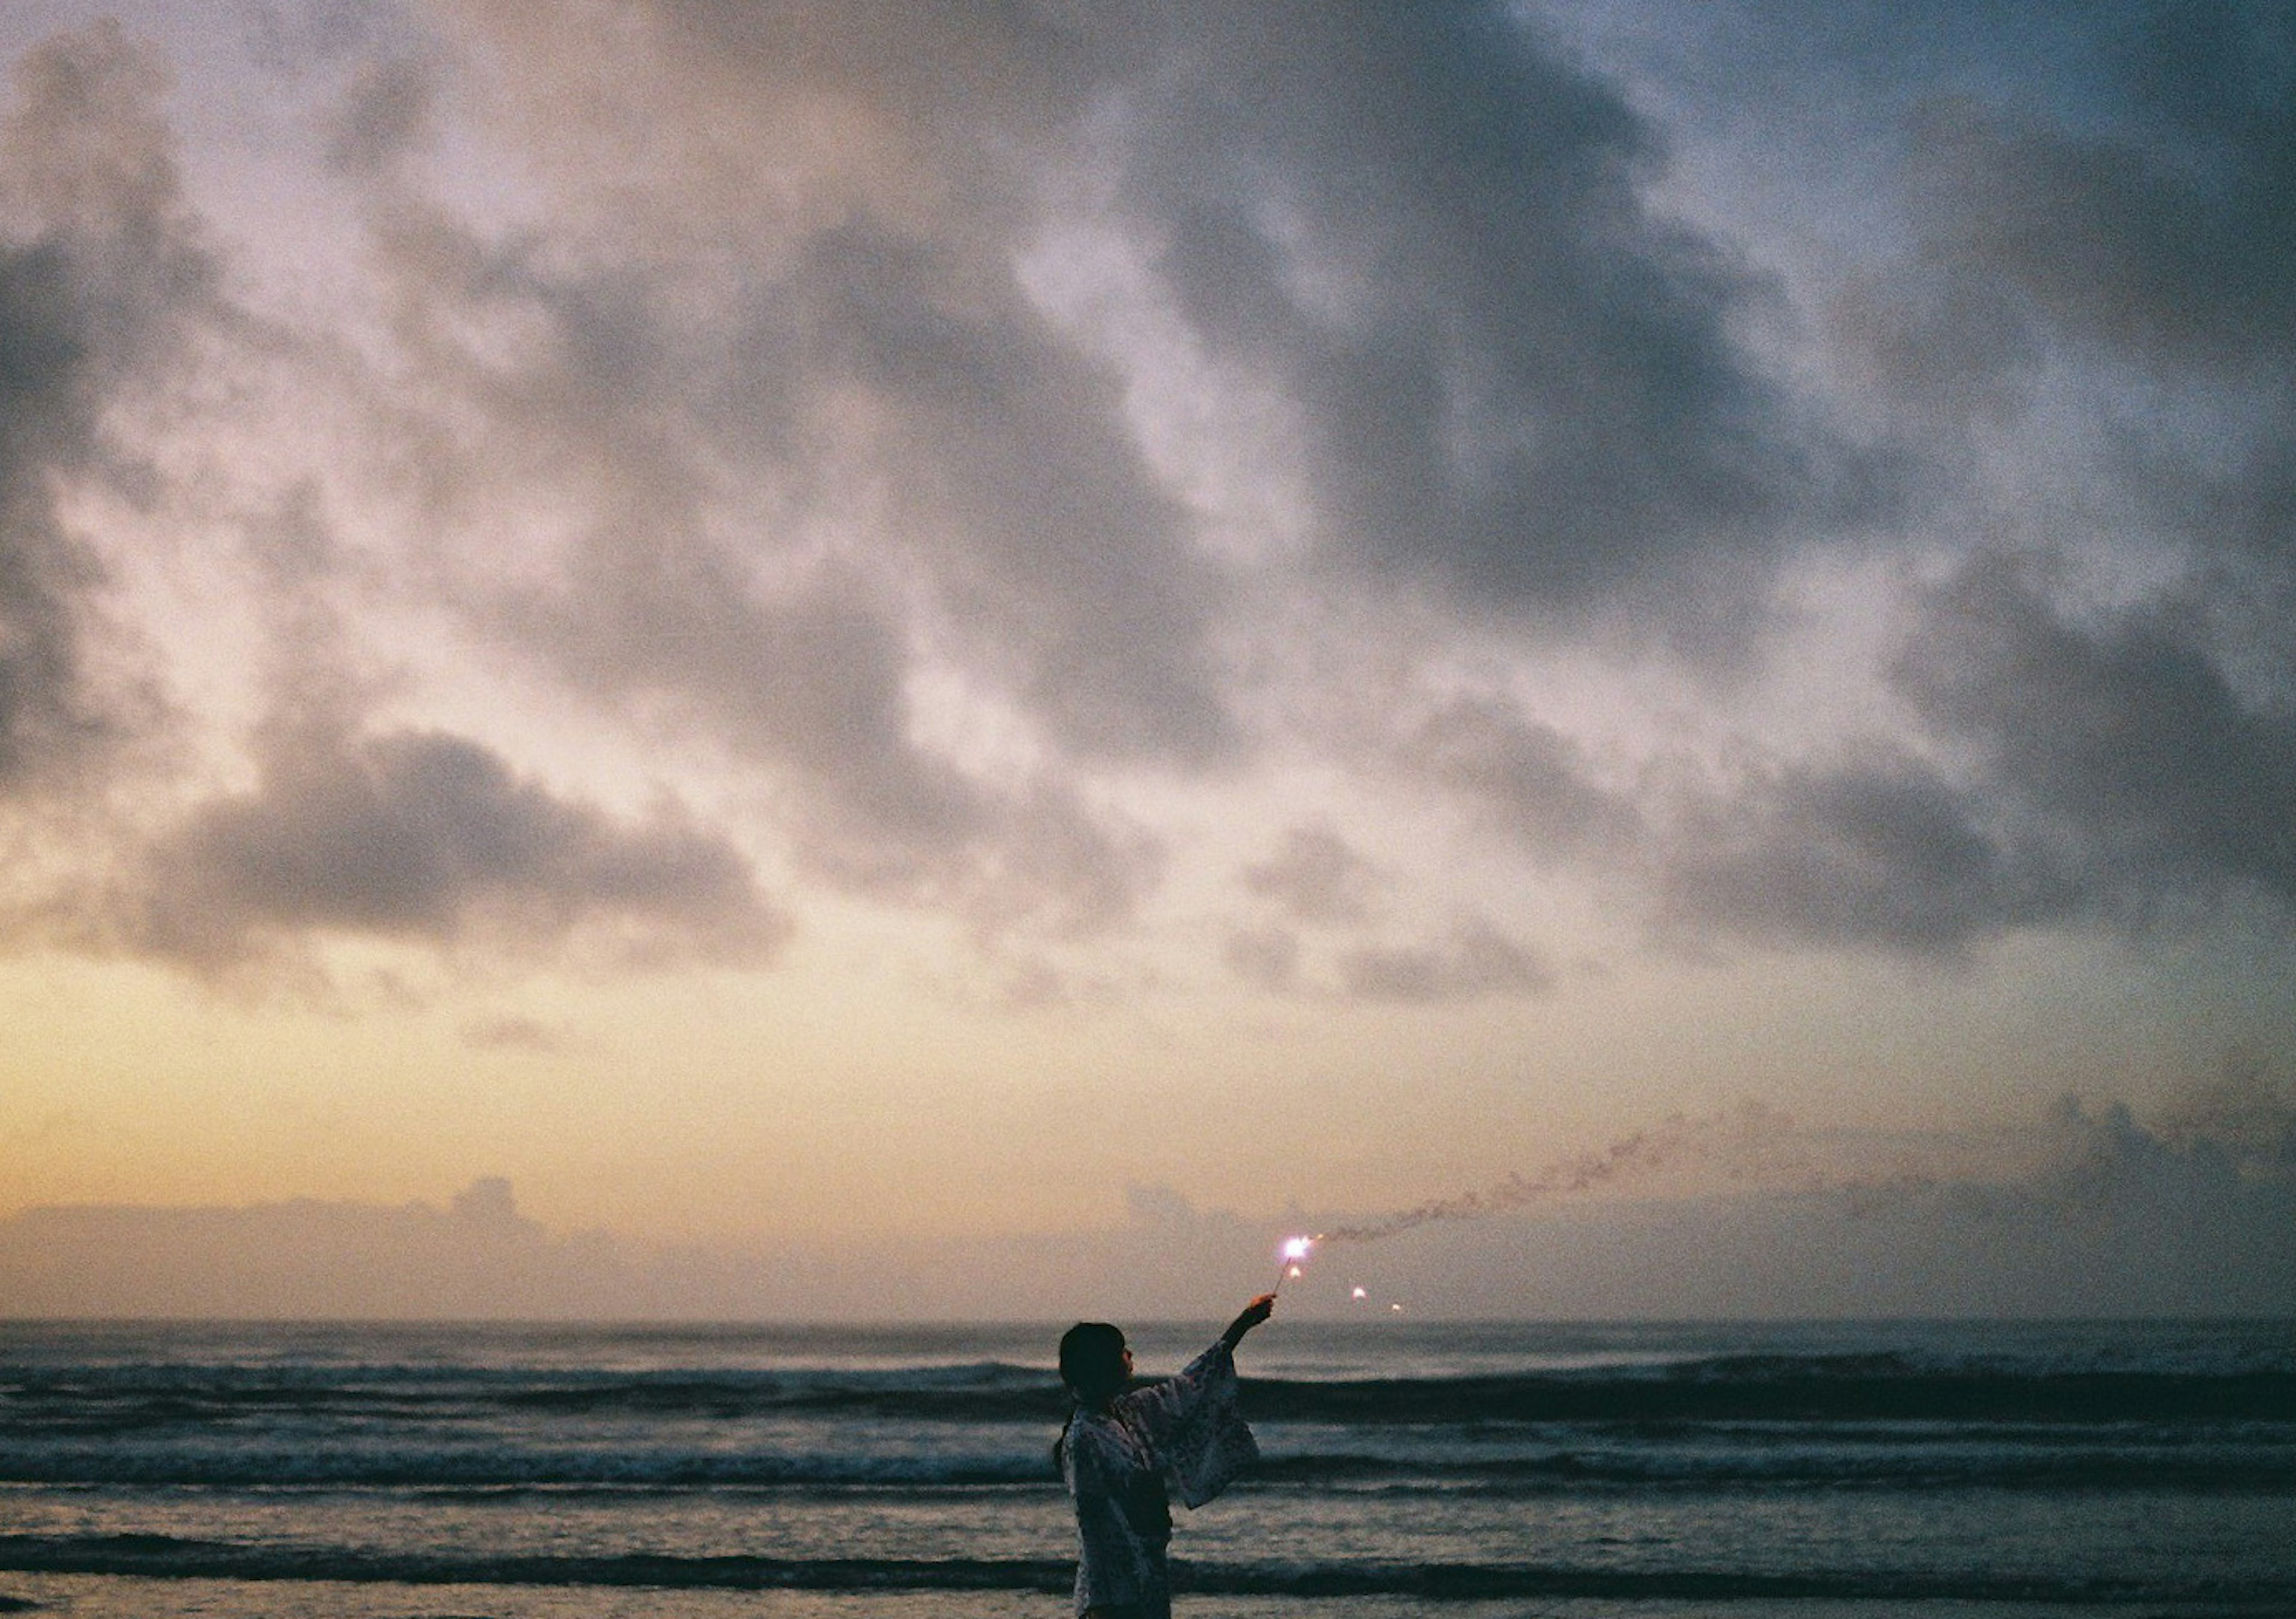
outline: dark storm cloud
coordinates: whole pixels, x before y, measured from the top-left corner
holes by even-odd
[[[2296,250],[2296,34],[2284,8],[2207,4],[2144,8],[2103,29],[2121,68],[2123,105],[2103,131],[2083,131],[1964,103],[1935,110],[1916,129],[1915,190],[1930,254],[1997,273],[2024,292],[2053,324],[2146,357],[2241,369],[2263,357],[2283,367],[2296,350],[2296,280],[2286,268]]]
[[[2296,643],[2287,628],[2296,598],[2296,31],[2283,7],[2116,4],[2053,12],[1975,4],[1948,8],[1741,7],[1706,16],[1669,70],[1734,140],[1751,137],[1749,103],[1723,90],[1736,77],[1848,142],[1850,116],[1900,120],[1899,192],[1882,194],[1912,232],[1906,259],[1872,259],[1831,295],[1832,353],[1879,412],[1964,482],[1966,558],[1947,586],[1915,596],[1902,653],[1879,671],[1915,722],[1797,756],[1791,751],[1676,797],[1645,842],[1665,924],[1690,934],[1947,954],[2015,930],[2146,925],[2211,915],[2246,896],[2289,907],[2296,801]],[[2059,550],[2054,564],[1994,552],[2027,524]],[[2076,512],[2052,504],[2058,486],[2079,489]]]
[[[2046,565],[2025,557],[1980,556],[1928,599],[1890,676],[1952,767],[1890,750],[1834,766],[1778,763],[1733,786],[1694,793],[1656,848],[1667,921],[1784,943],[1871,946],[1940,955],[2024,927],[2143,927],[2169,916],[2190,918],[2245,896],[2296,910],[2296,713],[2284,692],[2262,697],[2239,690],[2210,649],[2196,615],[2172,602],[2075,616],[2051,599]]]
[[[53,250],[0,251],[0,791],[14,791],[44,763],[83,746],[104,728],[86,689],[83,618],[78,600],[97,572],[93,558],[64,533],[55,517],[45,473],[53,456],[76,457],[85,429],[77,384],[84,341],[70,301],[69,270]]]
[[[800,869],[868,896],[947,909],[984,938],[1119,927],[1155,888],[1167,851],[1085,784],[1102,768],[1233,768],[1292,705],[1251,683],[1285,667],[1332,581],[1437,580],[1447,610],[1595,607],[1719,623],[1764,596],[1765,567],[1883,510],[1893,479],[1748,347],[1745,333],[1786,310],[1760,269],[1648,201],[1672,160],[1658,122],[1505,7],[1175,4],[1151,11],[653,3],[595,29],[506,4],[456,8],[451,37],[371,37],[331,126],[344,180],[366,200],[402,371],[387,388],[406,486],[422,504],[425,577],[484,631],[644,735],[721,750],[750,768]],[[2149,651],[2089,627],[2095,668],[1980,605],[1967,580],[1893,679],[1925,734],[1829,738],[1734,773],[1576,730],[1488,696],[1376,716],[1387,764],[1472,806],[1514,852],[1647,893],[1669,932],[1941,954],[2006,931],[2122,916],[2221,877],[2286,895],[2285,860],[2262,837],[2284,727],[2215,646],[2160,625]],[[1981,6],[1980,45],[1866,8],[1830,27],[1840,74],[1912,128],[1914,268],[1859,281],[1838,303],[1888,422],[1911,443],[1981,417],[2012,463],[2030,450],[2024,385],[2071,342],[2246,390],[2251,442],[2214,473],[2176,459],[2158,497],[2261,566],[2266,596],[2296,597],[2275,563],[2296,482],[2266,371],[2284,364],[2287,97],[2246,21],[2120,30],[2116,110],[2083,124],[2067,96],[2001,112],[1980,58],[2024,25]],[[1223,561],[1147,443],[1134,297],[1192,337],[1207,366],[1273,394],[1307,518],[1305,555]],[[1303,978],[1301,930],[1362,921],[1366,866],[1302,843],[1245,875],[1264,908],[1236,925],[1229,966],[1270,987]],[[505,96],[501,123],[543,204],[509,226],[422,192],[439,129],[474,86]],[[2009,696],[1937,659],[2016,667],[2029,655],[2127,705],[2131,729],[2199,750],[2181,763],[2044,743],[2043,695]],[[1545,968],[1462,936],[1420,948],[1359,948],[1338,970],[1357,992],[1409,997],[1539,985]],[[1105,331],[1053,314],[1028,288],[1072,225],[1127,264]],[[2201,812],[2170,791],[2185,768],[2235,771]],[[961,752],[983,696],[999,743],[996,766]],[[2223,70],[2239,88],[2221,111],[2193,90]]]
[[[1237,743],[1222,644],[1236,595],[1142,454],[1119,377],[1021,291],[1013,264],[1061,215],[1045,176],[1106,162],[1119,183],[1111,219],[1144,245],[1210,356],[1270,385],[1298,416],[1324,558],[1447,580],[1474,598],[1582,603],[1706,548],[1757,553],[1865,499],[1858,463],[1740,349],[1730,327],[1765,294],[1715,247],[1645,209],[1638,189],[1664,167],[1662,142],[1612,88],[1565,67],[1497,7],[1175,7],[1158,12],[984,13],[665,4],[614,47],[634,79],[691,102],[654,120],[651,158],[668,180],[642,207],[732,211],[727,234],[758,233],[729,281],[681,316],[644,302],[617,325],[641,350],[593,374],[571,338],[553,349],[552,374],[505,379],[522,404],[557,399],[559,430],[605,454],[613,401],[636,391],[651,411],[648,448],[768,469],[789,524],[823,514],[857,479],[870,490],[881,556],[897,557],[939,637],[1013,698],[1070,754],[1201,763]],[[594,37],[494,9],[496,46],[539,81],[612,86]],[[632,524],[615,543],[658,555],[686,546],[676,522]],[[791,160],[823,118],[848,119],[851,136],[836,157]],[[564,275],[537,275],[529,309],[570,324]],[[800,201],[767,223],[740,223],[740,210],[794,191]],[[716,702],[718,670],[698,667],[682,681],[703,705]],[[603,590],[642,558],[619,554],[592,582]],[[424,289],[450,315],[454,293],[431,275]]]
[[[555,944],[587,923],[619,927],[671,952],[750,959],[770,951],[784,926],[758,890],[747,860],[727,842],[670,809],[627,822],[516,776],[497,755],[463,738],[426,731],[350,738],[319,725],[276,731],[265,740],[262,778],[254,792],[208,802],[150,851],[127,908],[132,946],[201,969],[223,969],[293,948],[313,935],[359,935],[444,946],[474,937],[529,949]]]
[[[1989,831],[1983,801],[1917,760],[1886,756],[1834,768],[1784,765],[1698,803],[1671,833],[1661,855],[1660,918],[1666,931],[1712,929],[1772,943],[1882,948],[1918,955],[1947,955],[2014,927],[2061,919],[2078,898],[2069,883],[2001,846]]]
[[[1988,791],[2040,825],[2033,835],[2058,842],[2094,904],[2128,915],[2161,899],[2205,899],[2233,888],[2261,892],[2284,906],[2296,905],[2296,711],[2284,686],[2263,697],[2237,690],[2191,621],[2167,604],[2078,620],[2053,606],[2030,565],[1982,558],[1934,598],[1924,630],[1911,645],[1897,674],[1903,689],[1939,731],[1978,752]]]
[[[816,330],[856,345],[839,366],[898,406],[898,439],[888,446],[895,484],[908,495],[909,537],[941,586],[943,607],[987,668],[1017,659],[1007,678],[1029,709],[1059,740],[1087,754],[1144,754],[1196,763],[1220,751],[1231,727],[1210,641],[1217,585],[1215,568],[1188,544],[1176,505],[1154,487],[1122,424],[1120,389],[1044,332],[1041,320],[1008,293],[983,315],[955,319],[931,279],[914,283],[914,250],[864,240],[829,244],[839,309]]]
[[[95,554],[64,525],[57,504],[73,479],[108,480],[133,494],[144,481],[102,432],[105,403],[144,382],[173,350],[182,323],[209,299],[209,264],[188,239],[165,131],[150,109],[162,88],[159,72],[127,44],[115,26],[53,40],[18,64],[15,103],[0,142],[0,795],[20,791],[50,768],[82,756],[131,726],[137,699],[103,668],[106,636],[96,605],[106,575]]]
[[[1223,354],[1275,384],[1300,415],[1315,511],[1343,552],[1384,576],[1435,576],[1473,599],[1580,604],[1699,551],[1767,555],[1788,535],[1852,517],[1876,497],[1869,470],[1747,357],[1730,329],[1764,294],[1756,278],[1714,244],[1650,211],[1641,189],[1665,167],[1664,140],[1611,86],[1563,65],[1506,9],[1495,5],[1174,5],[1124,98],[1131,113],[1128,201],[1161,245],[1159,266],[1190,318]]]
[[[1914,121],[1908,192],[1923,262],[1954,286],[1969,319],[1997,331],[2010,322],[2023,334],[1999,338],[1997,353],[2106,355],[2151,379],[2164,409],[2114,412],[2117,453],[2091,476],[2120,484],[2155,525],[2202,550],[2262,564],[2267,571],[2219,580],[2217,590],[2271,596],[2284,609],[2296,580],[2296,279],[2287,268],[2296,255],[2296,23],[2283,6],[2208,4],[2116,8],[2092,25],[2092,46],[2101,65],[2090,108],[2056,117],[1963,98],[1933,106]]]

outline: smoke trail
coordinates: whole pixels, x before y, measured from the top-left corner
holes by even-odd
[[[1688,1163],[1722,1167],[1733,1180],[1794,1179],[1807,1183],[1811,1168],[1782,1153],[1796,1132],[1790,1117],[1757,1102],[1726,1113],[1693,1118],[1675,1113],[1655,1126],[1637,1130],[1602,1148],[1566,1156],[1529,1173],[1516,1172],[1491,1187],[1425,1203],[1360,1224],[1325,1231],[1318,1240],[1325,1244],[1376,1242],[1430,1223],[1475,1220],[1521,1208],[1538,1202],[1643,1179]]]
[[[1948,1196],[1972,1206],[2065,1208],[2096,1202],[2134,1179],[2213,1164],[2234,1177],[2284,1179],[2296,1174],[2296,1093],[2272,1084],[2261,1058],[2234,1052],[2217,1081],[2193,1088],[2149,1128],[2117,1103],[2093,1112],[2070,1095],[2031,1129],[1994,1137],[1947,1133],[1890,1139],[1804,1130],[1783,1112],[1757,1102],[1703,1117],[1677,1114],[1597,1149],[1562,1157],[1533,1171],[1513,1173],[1496,1184],[1326,1231],[1317,1240],[1324,1245],[1374,1243],[1429,1224],[1483,1220],[1550,1199],[1649,1179],[1668,1170],[1696,1166],[1746,1188],[1849,1195],[1846,1212],[1857,1218]]]

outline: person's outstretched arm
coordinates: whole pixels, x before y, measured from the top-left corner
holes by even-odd
[[[1253,1299],[1214,1343],[1178,1374],[1144,1385],[1117,1397],[1116,1402],[1129,1421],[1154,1444],[1191,1415],[1208,1389],[1219,1389],[1226,1397],[1233,1394],[1235,1375],[1233,1352],[1240,1339],[1271,1315],[1275,1295],[1269,1294]]]
[[[1254,1298],[1225,1330],[1220,1340],[1232,1353],[1247,1333],[1270,1318],[1276,1295],[1271,1292]]]

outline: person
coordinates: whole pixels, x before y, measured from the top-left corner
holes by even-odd
[[[1210,1500],[1259,1456],[1257,1446],[1237,1408],[1236,1345],[1250,1329],[1270,1318],[1275,1295],[1267,1293],[1250,1302],[1209,1349],[1173,1378],[1134,1387],[1132,1354],[1119,1329],[1104,1322],[1078,1322],[1062,1337],[1059,1348],[1060,1372],[1074,1403],[1055,1450],[1076,1512],[1079,1544],[1074,1604],[1080,1619],[1168,1619],[1170,1606],[1168,1549],[1172,1526],[1168,1499],[1175,1492],[1191,1509]]]

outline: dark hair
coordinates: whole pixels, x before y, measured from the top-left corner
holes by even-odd
[[[1105,1322],[1078,1322],[1064,1334],[1059,1344],[1059,1367],[1062,1379],[1077,1401],[1087,1406],[1096,1406],[1119,1391],[1126,1378],[1122,1358],[1127,1345],[1121,1330]]]
[[[1096,1408],[1120,1389],[1126,1377],[1123,1358],[1127,1345],[1121,1330],[1105,1322],[1078,1322],[1060,1340],[1058,1358],[1061,1377],[1076,1403]],[[1054,1472],[1062,1472],[1063,1451],[1076,1414],[1073,1408],[1052,1449]]]

